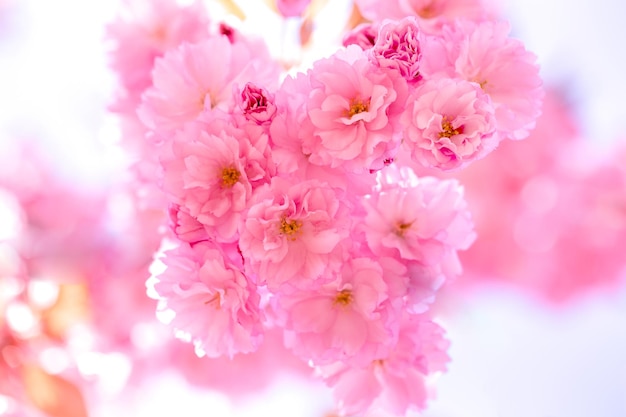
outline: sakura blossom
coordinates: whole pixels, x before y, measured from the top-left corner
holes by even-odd
[[[507,22],[485,22],[478,24],[466,21],[457,21],[446,32],[448,53],[454,66],[453,71],[457,76],[476,83],[489,95],[494,105],[498,132],[501,137],[517,140],[527,137],[541,111],[541,105],[544,94],[535,55],[527,51],[520,41],[509,37],[510,28]]]
[[[385,188],[376,196],[363,202],[366,209],[365,230],[368,245],[375,254],[393,256],[406,260],[416,261],[424,265],[434,265],[441,261],[450,250],[467,249],[475,237],[472,228],[471,216],[462,195],[462,190],[455,181],[442,181],[429,177],[424,177],[408,189],[400,186]]]
[[[383,24],[380,29],[374,45],[371,52],[373,58],[376,63],[383,68],[395,69],[409,82],[419,81],[421,77],[419,68],[422,54],[420,42],[421,33],[416,19],[410,17],[404,19],[397,23],[389,21]]]
[[[458,169],[477,159],[481,158],[495,149],[500,139],[496,131],[495,109],[489,95],[485,94],[477,85],[458,79],[441,78],[427,81],[414,91],[410,105],[402,116],[405,128],[405,146],[411,153],[415,161],[427,167],[435,167],[443,170]]]
[[[416,411],[423,410],[426,406],[427,394],[427,376],[444,371],[449,358],[445,352],[449,343],[444,337],[443,329],[426,317],[420,316],[405,316],[402,320],[402,324],[397,344],[391,353],[375,360],[365,367],[350,367],[341,362],[317,368],[321,375],[334,390],[334,395],[341,411],[347,414],[357,414],[367,410],[386,412],[396,415],[405,415],[409,410]]]
[[[177,249],[167,252],[164,261],[168,268],[163,274],[158,275],[155,287],[162,301],[162,308],[171,309],[176,314],[171,323],[178,331],[182,332],[181,337],[189,337],[193,342],[199,354],[214,357],[225,355],[232,357],[236,353],[247,353],[255,351],[261,342],[263,334],[261,323],[262,313],[259,309],[259,297],[253,285],[237,267],[229,263],[223,254],[208,243],[199,243],[193,246],[182,245]]]
[[[233,83],[250,81],[265,85],[276,83],[278,74],[276,65],[270,60],[267,51],[242,42],[230,43],[226,37],[211,37],[194,44],[184,43],[175,50],[166,53],[164,57],[156,60],[153,72],[153,86],[144,93],[141,106],[138,111],[144,123],[151,128],[170,132],[182,127],[185,123],[197,120],[205,113],[218,114],[229,113],[234,106],[232,95]]]
[[[340,244],[348,235],[350,225],[349,216],[349,206],[338,199],[334,190],[326,184],[314,180],[293,184],[279,177],[275,177],[270,184],[259,189],[252,200],[244,223],[242,227],[239,243],[243,256],[248,260],[251,271],[258,275],[258,284],[265,283],[272,291],[284,284],[291,286],[301,286],[312,280],[325,280],[328,273],[337,268],[344,259]]]
[[[302,290],[278,294],[277,301],[281,309],[288,313],[285,325],[287,344],[291,346],[296,354],[317,364],[323,364],[339,360],[355,363],[365,364],[383,354],[395,339],[394,321],[396,314],[388,300],[388,290],[383,278],[384,271],[380,264],[368,258],[354,258],[344,264],[333,281],[311,290]]]
[[[399,77],[394,77],[372,65],[364,55],[361,49],[355,46],[349,46],[346,50],[336,54],[330,58],[318,61],[308,73],[306,83],[300,93],[303,97],[308,117],[304,119],[299,135],[302,139],[302,149],[312,164],[328,166],[332,168],[341,167],[354,172],[382,169],[386,160],[392,160],[400,144],[400,132],[398,122],[406,97],[407,89],[406,82]]]

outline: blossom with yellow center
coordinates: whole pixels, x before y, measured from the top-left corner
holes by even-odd
[[[231,188],[234,184],[238,182],[241,174],[236,168],[232,167],[225,167],[222,171],[222,186],[226,188]]]

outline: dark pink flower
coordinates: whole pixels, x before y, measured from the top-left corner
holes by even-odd
[[[237,90],[235,99],[240,110],[247,119],[259,124],[269,124],[276,113],[276,106],[274,103],[274,95],[269,93],[266,89],[257,86],[252,83],[248,82],[241,91]]]
[[[420,64],[422,55],[421,42],[422,35],[416,18],[412,17],[408,17],[400,21],[386,21],[381,26],[374,46],[370,52],[372,59],[382,68],[397,70],[408,82],[415,82],[421,80],[420,69]]]

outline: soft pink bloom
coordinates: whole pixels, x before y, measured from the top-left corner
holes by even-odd
[[[408,410],[424,410],[429,395],[426,386],[428,376],[446,370],[446,364],[449,360],[446,353],[449,343],[444,338],[443,329],[425,317],[413,315],[404,315],[397,344],[391,353],[374,361],[364,367],[351,367],[341,362],[318,368],[328,385],[333,387],[335,399],[341,411],[348,415],[366,412],[370,410],[380,410],[403,416]]]
[[[467,249],[475,237],[471,217],[464,199],[462,189],[455,180],[440,180],[430,177],[423,177],[419,179],[415,178],[412,187],[407,187],[397,184],[386,186],[379,192],[363,202],[367,212],[365,219],[365,230],[367,242],[373,253],[380,255],[396,256],[405,260],[416,261],[423,265],[430,266],[439,264],[448,252]]]
[[[207,226],[204,225],[188,213],[177,204],[169,204],[168,212],[170,223],[170,228],[176,237],[180,240],[191,244],[210,239],[210,230],[207,230]]]
[[[290,177],[295,181],[313,179],[332,184],[334,188],[344,190],[350,189],[351,193],[361,195],[369,193],[375,183],[375,175],[362,175],[347,170],[342,167],[333,168],[312,163],[308,152],[303,149],[303,138],[302,129],[307,119],[306,98],[301,92],[310,90],[308,77],[302,73],[298,73],[295,77],[287,76],[275,96],[277,112],[271,123],[270,130],[272,156],[277,166],[277,171],[279,175]]]
[[[445,170],[460,168],[492,151],[498,145],[499,137],[496,133],[496,119],[494,115],[494,108],[488,95],[484,93],[477,84],[458,79],[441,78],[427,81],[415,90],[410,97],[415,98],[402,116],[405,133],[404,145],[409,149],[416,162],[427,167],[434,167]]]
[[[247,353],[255,351],[261,342],[263,334],[262,321],[263,317],[259,307],[260,298],[254,286],[238,267],[233,266],[216,247],[208,243],[197,243],[193,247],[183,244],[176,249],[167,251],[163,260],[167,270],[156,276],[154,287],[161,300],[160,309],[173,311],[175,315],[171,323],[181,337],[190,339],[194,344],[198,353],[213,357],[224,355],[232,356],[237,353]]]
[[[460,172],[460,179],[465,185],[468,202],[472,206],[478,237],[474,245],[460,256],[465,272],[464,277],[451,287],[463,294],[472,286],[498,282],[524,289],[544,300],[552,302],[567,302],[592,289],[608,288],[619,283],[624,271],[623,248],[626,244],[626,177],[624,161],[616,158],[619,154],[618,149],[611,149],[610,157],[593,156],[597,149],[593,142],[582,140],[579,120],[564,98],[553,90],[546,97],[542,114],[530,136],[522,142],[503,141],[496,154]]]
[[[332,282],[297,291],[277,294],[278,305],[287,317],[285,325],[287,343],[297,355],[318,365],[341,361],[363,365],[384,354],[395,340],[394,323],[397,319],[388,302],[388,290],[383,278],[384,271],[380,264],[368,258],[352,258],[345,262],[337,276]]]
[[[459,21],[447,33],[450,58],[454,63],[454,71],[457,76],[476,83],[489,95],[494,106],[498,132],[503,138],[524,139],[534,127],[536,120],[540,114],[544,93],[535,54],[527,51],[521,41],[509,37],[510,27],[506,22],[485,22],[479,23]],[[460,37],[460,41],[453,40]]]
[[[405,79],[382,70],[370,63],[361,49],[355,46],[349,46],[345,51],[341,51],[329,58],[317,61],[307,75],[308,85],[303,85],[303,89],[300,93],[304,96],[307,117],[303,121],[303,125],[299,134],[302,139],[302,150],[313,164],[335,167],[343,167],[348,170],[358,172],[381,169],[386,162],[393,159],[400,143],[399,117],[405,102],[407,88]]]
[[[270,58],[266,49],[261,45],[252,46],[242,42],[231,44],[227,38],[220,36],[194,44],[185,44],[156,61],[153,77],[153,87],[147,90],[143,97],[143,103],[139,110],[139,115],[148,127],[163,134],[181,127],[185,123],[197,120],[202,114],[221,113],[229,113],[234,106],[232,94],[232,87],[234,83],[252,82],[258,85],[274,85],[278,78],[278,67]]]
[[[208,37],[209,20],[205,9],[200,2],[194,2],[191,6],[182,7],[177,2],[170,0],[124,0],[125,8],[117,20],[110,24],[107,29],[107,36],[113,41],[115,46],[110,55],[112,67],[119,77],[122,87],[136,100],[143,91],[151,85],[150,75],[155,59],[161,56],[166,52],[174,49],[184,42],[196,42]]]
[[[307,8],[311,0],[276,0],[276,5],[280,13],[285,17],[292,17],[301,16],[306,8]]]
[[[441,25],[447,21],[459,18],[463,18],[475,20],[482,20],[493,14],[493,12],[485,0],[389,0],[385,1],[375,0],[354,0],[362,15],[368,19],[374,21],[381,21],[384,19],[392,19],[399,20],[408,16],[415,16],[418,20],[421,28],[429,32],[436,32]]]
[[[190,125],[178,132],[172,142],[172,155],[163,160],[164,173],[163,184],[164,190],[189,214],[203,224],[212,228],[213,236],[222,242],[235,240],[240,219],[252,195],[253,188],[269,181],[273,173],[273,166],[267,152],[267,135],[260,130],[249,136],[245,130],[233,127],[226,121],[216,120],[211,123]],[[255,144],[250,143],[249,138],[255,139]]]
[[[346,34],[342,41],[343,46],[355,45],[360,46],[364,51],[372,48],[376,42],[378,34],[378,25],[371,23],[362,23],[357,26]]]
[[[293,184],[276,176],[270,184],[258,189],[251,203],[242,229],[239,243],[242,253],[252,270],[258,274],[258,284],[267,284],[272,291],[284,284],[300,286],[320,278],[329,279],[328,272],[337,267],[342,260],[343,253],[340,249],[340,242],[347,237],[350,225],[348,205],[337,197],[336,191],[326,184],[316,181],[306,181]]]
[[[422,35],[416,18],[412,17],[408,17],[400,21],[385,21],[381,26],[373,48],[370,52],[372,59],[382,68],[397,70],[407,81],[412,82],[421,80],[420,69],[420,64],[422,55],[421,44]]]

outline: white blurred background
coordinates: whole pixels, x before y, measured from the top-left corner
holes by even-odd
[[[505,288],[486,288],[458,307],[456,315],[443,323],[452,342],[450,370],[438,382],[438,396],[425,416],[436,417],[626,417],[626,287],[620,292],[598,292],[558,307],[545,307],[524,294]],[[120,168],[123,157],[110,146],[116,139],[115,125],[106,111],[115,83],[107,64],[103,40],[105,23],[114,18],[119,1],[43,0],[0,0],[0,152],[17,138],[38,139],[66,176],[87,187],[101,186]],[[503,9],[513,25],[513,33],[538,55],[545,82],[565,89],[579,117],[585,137],[593,138],[599,149],[616,140],[626,140],[626,55],[623,42],[626,38],[626,3],[619,0],[504,0]],[[235,407],[222,397],[201,397],[179,380],[159,380],[146,387],[144,404],[109,404],[96,415],[171,416],[220,416],[236,412],[240,415],[310,416],[319,400],[289,381],[248,405]],[[328,402],[328,395],[321,392],[322,402]]]

